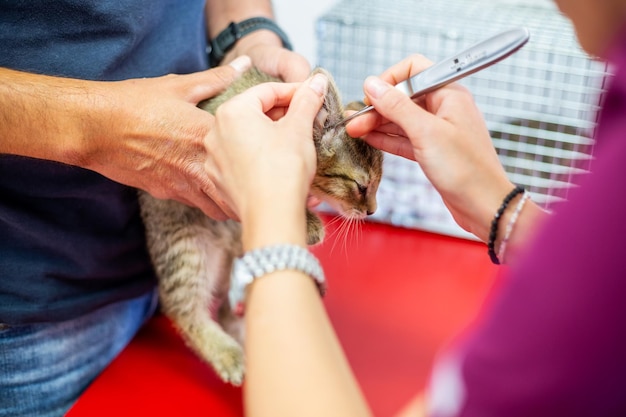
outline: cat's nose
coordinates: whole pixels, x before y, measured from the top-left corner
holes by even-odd
[[[368,210],[367,213],[368,216],[374,214],[374,211],[372,211]]]

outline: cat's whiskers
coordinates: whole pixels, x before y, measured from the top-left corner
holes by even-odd
[[[348,253],[348,246],[349,240],[359,242],[361,235],[361,225],[364,220],[364,216],[358,212],[348,212],[334,218],[327,225],[332,225],[339,222],[336,228],[330,232],[329,237],[334,237],[333,245],[331,249],[331,254],[333,251],[338,242],[342,244],[344,253]]]
[[[353,238],[356,243],[359,243],[361,239],[361,226],[364,221],[364,217],[360,216],[358,217],[352,218],[350,221],[350,227],[352,230],[350,234],[351,234],[352,240]]]
[[[349,217],[345,217],[343,222],[342,235],[342,243],[344,251],[347,255],[348,251],[348,246],[349,240],[352,236],[351,235],[351,231],[353,223],[353,218]]]
[[[327,223],[325,227],[327,231],[330,230],[328,234],[326,239],[328,239],[336,235],[338,231],[339,226],[336,226],[336,225],[337,223],[342,221],[342,217],[338,216],[333,216],[329,222]],[[331,229],[331,225],[336,227],[332,227]]]
[[[333,245],[331,249],[331,253],[334,252],[335,247],[339,242],[343,247],[343,251],[347,256],[347,241],[346,237],[349,232],[350,227],[351,219],[342,215],[334,218],[330,224],[339,223],[332,232],[330,236],[334,237]]]
[[[362,235],[361,234],[362,230],[362,226],[365,220],[363,219],[359,219],[354,222],[355,230],[355,237],[357,242],[360,242],[361,240]]]
[[[342,242],[344,253],[348,254],[348,239],[350,232],[352,222],[351,218],[344,218],[342,224],[342,235],[344,236],[339,236],[342,238]]]
[[[336,245],[339,240],[338,238],[342,229],[344,221],[344,218],[339,216],[335,216],[328,224],[328,226],[334,225],[338,223],[329,234],[327,239],[333,238],[333,244],[330,252],[333,253]]]

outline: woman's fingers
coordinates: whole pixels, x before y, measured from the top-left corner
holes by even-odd
[[[319,112],[324,100],[323,98],[328,90],[328,79],[325,75],[318,73],[304,82],[303,84],[295,93],[286,116],[288,122],[299,128],[305,128],[309,129],[312,125],[314,119]],[[301,122],[302,119],[312,121],[307,126]]]
[[[414,54],[406,58],[393,66],[389,68],[380,75],[380,78],[393,85],[396,85],[401,82],[406,80],[433,65],[433,62],[422,55],[418,54]]]

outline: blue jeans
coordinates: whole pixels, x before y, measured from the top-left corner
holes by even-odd
[[[42,417],[63,416],[88,386],[131,340],[142,325],[155,311],[157,303],[156,291],[137,298],[116,303],[75,319],[63,322],[8,327],[0,330],[0,416],[35,416]]]

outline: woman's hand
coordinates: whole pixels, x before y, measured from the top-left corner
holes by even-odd
[[[213,183],[222,185],[220,192],[227,198],[226,203],[233,208],[244,225],[244,244],[260,245],[260,239],[267,245],[270,241],[304,243],[304,219],[306,199],[316,168],[316,157],[312,134],[313,121],[322,104],[328,80],[319,74],[301,84],[269,83],[256,86],[224,103],[217,111],[215,125],[209,134],[206,143],[208,158],[204,166]],[[246,236],[253,237],[254,243],[246,240]],[[296,223],[302,223],[302,227],[296,227]],[[261,228],[267,233],[260,233]]]
[[[364,88],[368,100],[378,111],[357,118],[348,124],[347,131],[351,136],[361,137],[374,146],[391,153],[415,160],[419,163],[425,174],[439,192],[458,224],[484,241],[488,238],[490,223],[503,198],[514,186],[508,179],[495,151],[483,118],[468,90],[458,84],[451,84],[426,95],[416,103],[392,86],[420,72],[433,63],[423,57],[415,54],[385,71],[380,78],[370,77],[365,81]]]

